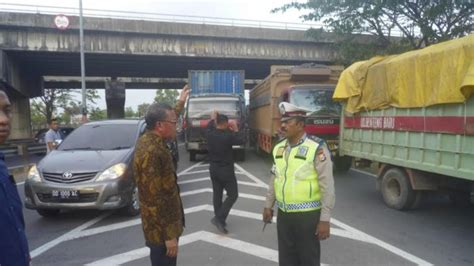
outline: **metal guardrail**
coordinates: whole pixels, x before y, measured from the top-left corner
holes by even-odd
[[[46,148],[45,144],[37,143],[24,143],[20,144],[14,144],[4,145],[0,146],[0,152],[2,152],[6,158],[11,157],[22,156],[24,155],[22,151],[25,147],[26,145],[26,151],[29,155],[34,154],[45,154],[46,152]]]
[[[135,20],[169,22],[180,23],[203,24],[228,26],[245,27],[266,28],[296,30],[306,30],[310,28],[322,28],[324,24],[308,23],[280,22],[274,21],[264,21],[244,19],[213,17],[196,16],[188,15],[180,15],[160,13],[111,10],[107,10],[84,8],[83,11],[84,16],[88,17],[111,18]],[[12,3],[0,3],[0,11],[9,12],[30,13],[56,15],[60,14],[72,16],[78,16],[79,12],[79,8],[41,5],[18,4]]]

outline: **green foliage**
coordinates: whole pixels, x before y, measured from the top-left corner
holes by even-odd
[[[103,110],[97,107],[93,108],[91,108],[91,109],[88,116],[89,121],[96,121],[103,120],[107,119],[107,111],[105,110]]]
[[[166,103],[172,106],[175,106],[179,93],[176,89],[160,89],[156,91],[156,95],[154,101],[158,103],[158,102],[162,103]]]
[[[145,103],[141,103],[143,104],[138,105],[137,117],[144,117],[145,114],[147,110],[150,105],[151,104]]]
[[[474,24],[474,5],[472,1],[452,0],[347,0],[343,1],[333,0],[309,0],[304,3],[293,2],[271,11],[274,12],[284,12],[289,9],[304,10],[308,12],[300,17],[307,21],[323,22],[324,27],[320,29],[313,29],[307,33],[315,39],[321,39],[325,32],[330,32],[334,33],[339,37],[337,43],[339,60],[346,63],[368,58],[374,55],[396,53],[412,49],[418,49],[439,42],[465,36],[472,31]],[[374,42],[369,43],[361,36],[356,37],[352,34],[370,34],[376,37]]]
[[[33,127],[43,127],[47,125],[47,121],[51,119],[54,115],[58,113],[58,108],[62,109],[62,114],[58,116],[63,124],[69,124],[72,116],[81,114],[81,102],[74,97],[73,98],[73,93],[81,93],[81,90],[61,89],[45,89],[44,95],[36,98],[31,101],[31,114]],[[93,108],[94,104],[96,104],[96,100],[100,98],[96,89],[88,89],[86,93],[87,104],[89,109]]]
[[[137,114],[132,107],[126,107],[125,110],[125,118],[133,118],[137,117]]]

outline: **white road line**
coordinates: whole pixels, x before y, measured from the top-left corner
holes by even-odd
[[[197,163],[191,166],[177,174],[177,176],[183,175],[187,173],[186,172],[195,167],[199,166],[201,163],[200,161],[199,163]]]
[[[62,242],[69,238],[69,237],[74,235],[83,230],[95,224],[110,215],[113,212],[107,212],[77,227],[72,230],[53,240],[37,248],[30,253],[31,258],[34,258],[38,256]]]
[[[209,170],[197,170],[199,171],[194,171],[190,172],[188,171],[184,173],[179,174],[178,176],[189,175],[197,174],[202,173],[209,173]]]
[[[15,184],[18,186],[19,185],[24,185],[25,182],[20,182]]]
[[[200,189],[184,192],[179,195],[184,196],[186,196],[199,194],[207,192],[210,193],[211,193],[214,191],[210,188],[202,188],[204,189]],[[245,198],[257,200],[261,201],[265,201],[266,198],[262,196],[259,196],[251,194],[243,193],[239,193],[239,198]]]
[[[377,175],[361,170],[353,168],[350,169],[350,170],[361,174],[370,176],[376,178],[377,178]]]
[[[200,178],[188,180],[178,182],[179,185],[186,184],[195,183],[205,181],[209,181],[210,179],[210,177],[202,177],[204,178]],[[260,184],[253,183],[251,182],[241,181],[237,181],[238,184],[241,185],[256,187],[262,188],[266,188],[266,187]]]
[[[181,147],[185,145],[185,143],[182,143],[178,144],[178,147]]]
[[[235,167],[241,172],[245,174],[246,175],[256,183],[262,185],[262,187],[268,188],[268,185],[260,179],[256,177],[247,171],[239,165],[237,164],[235,164]]]
[[[359,239],[358,240],[374,244],[385,249],[386,250],[418,265],[433,265],[433,264],[418,257],[402,250],[381,240],[367,234],[350,226],[335,219],[331,219],[331,223],[335,224],[337,226],[342,228],[351,233],[358,235]]]
[[[179,243],[180,246],[182,246],[199,241],[204,241],[211,244],[216,245],[248,254],[264,259],[275,262],[278,262],[278,251],[268,248],[250,243],[205,231],[198,231],[181,237]],[[145,257],[149,255],[149,248],[141,248],[96,261],[87,265],[87,266],[116,265],[122,264]]]

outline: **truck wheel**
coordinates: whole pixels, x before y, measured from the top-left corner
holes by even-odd
[[[382,178],[382,183],[381,190],[384,201],[389,207],[399,210],[405,210],[411,208],[413,205],[417,196],[415,192],[412,188],[409,179],[405,173],[400,169],[396,168],[392,168],[385,172]]]
[[[192,162],[196,161],[196,152],[192,151],[189,151],[189,157],[190,155],[189,160]]]
[[[59,215],[60,211],[59,209],[36,209],[37,213],[44,217],[48,218],[55,217]]]
[[[352,164],[352,157],[348,156],[336,156],[334,160],[335,170],[341,172],[346,172],[351,168]]]
[[[134,187],[131,194],[131,200],[128,206],[124,207],[122,210],[122,214],[128,216],[135,216],[139,214],[140,212],[139,200],[138,195],[138,189],[135,185]]]

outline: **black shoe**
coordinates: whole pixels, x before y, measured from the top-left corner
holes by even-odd
[[[211,219],[211,223],[216,226],[216,227],[221,233],[226,234],[228,233],[227,229],[226,229],[224,224],[219,221],[215,218],[215,217]]]

